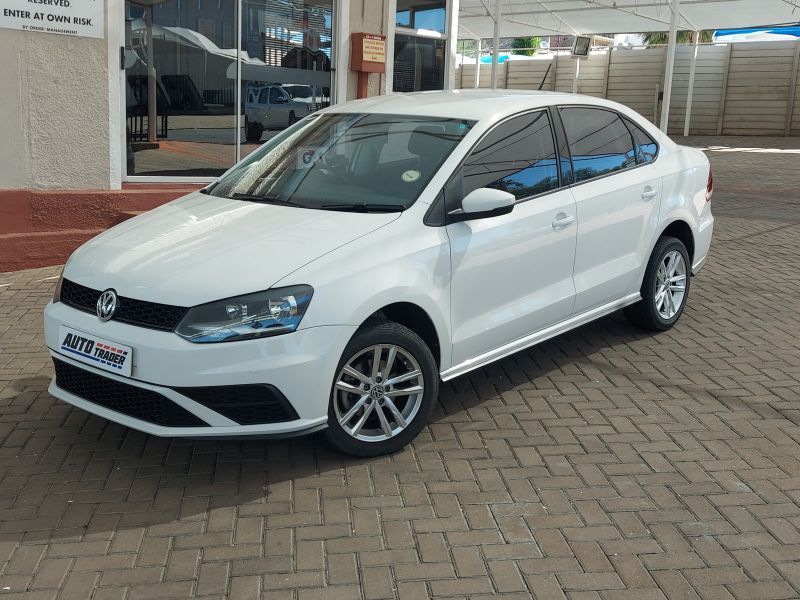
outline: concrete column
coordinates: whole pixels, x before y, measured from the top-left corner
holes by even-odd
[[[444,84],[444,90],[456,89],[455,80],[457,45],[459,27],[458,25],[459,21],[458,16],[460,0],[447,0],[446,9],[446,27],[447,41],[445,61],[446,74]]]

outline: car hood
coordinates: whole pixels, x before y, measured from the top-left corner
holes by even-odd
[[[112,288],[121,296],[180,306],[190,306],[236,295],[267,289],[293,271],[326,254],[395,220],[402,213],[358,213],[318,210],[261,204],[194,193],[115,226],[80,247],[69,260],[64,271],[65,278],[85,286],[100,290]]]

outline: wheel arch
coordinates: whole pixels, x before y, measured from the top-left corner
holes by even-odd
[[[362,322],[361,326],[374,319],[386,319],[401,324],[419,335],[432,352],[438,367],[442,369],[442,350],[444,346],[433,320],[425,309],[415,303],[406,301],[401,301],[388,304],[373,312]]]
[[[689,255],[691,265],[694,262],[695,246],[694,234],[690,225],[687,221],[679,218],[669,223],[663,230],[658,237],[670,236],[679,239],[685,246]]]

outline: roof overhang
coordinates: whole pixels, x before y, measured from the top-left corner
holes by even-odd
[[[500,37],[608,34],[669,31],[671,14],[670,0],[501,0]],[[681,0],[678,28],[684,30],[731,29],[735,28],[796,23],[800,18],[800,0]],[[459,38],[489,38],[493,36],[495,0],[460,0],[459,17]]]

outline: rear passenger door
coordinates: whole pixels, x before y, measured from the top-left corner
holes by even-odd
[[[574,296],[572,273],[576,240],[575,207],[569,187],[561,187],[552,128],[547,110],[541,110],[516,116],[500,123],[487,133],[471,152],[444,192],[448,210],[458,209],[462,198],[475,189],[489,187],[512,193],[516,199],[513,211],[505,215],[448,224],[447,231],[451,246],[451,326],[454,364],[460,364],[568,318],[572,311]]]
[[[649,146],[635,143],[632,128],[649,140],[648,135],[615,111],[597,107],[576,106],[559,108],[559,112],[570,148],[574,174],[572,190],[576,203],[578,229],[574,273],[576,292],[575,315],[593,309],[639,291],[641,275],[656,233],[662,189],[661,178],[652,165],[657,149],[654,142]]]

